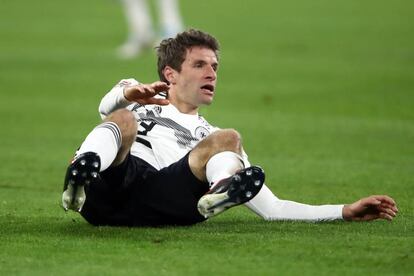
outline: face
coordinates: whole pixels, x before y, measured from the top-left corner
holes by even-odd
[[[210,49],[201,47],[193,47],[187,50],[185,59],[181,66],[181,71],[179,72],[171,69],[170,81],[171,85],[170,93],[174,93],[174,95],[178,105],[186,105],[190,108],[197,108],[202,105],[207,105],[212,102],[214,95],[216,86],[218,63],[216,55],[214,51]]]

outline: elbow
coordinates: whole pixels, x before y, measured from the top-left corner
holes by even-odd
[[[105,117],[108,115],[106,113],[99,109],[98,110],[98,111],[101,117]]]
[[[105,113],[107,112],[105,112],[100,108],[99,107],[98,111],[102,120],[106,118],[106,117],[109,115]]]
[[[99,105],[98,110],[99,113],[101,118],[104,119],[109,115],[106,108],[105,107],[104,102],[103,104],[103,99],[102,99]]]
[[[100,117],[103,119],[104,119],[109,115],[107,114],[101,110],[99,110]]]

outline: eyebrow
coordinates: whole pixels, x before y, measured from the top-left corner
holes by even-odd
[[[200,63],[204,64],[208,64],[209,63],[204,60],[200,59],[197,60],[194,60],[193,63],[194,64]],[[217,62],[215,62],[210,65],[214,66],[218,66],[220,64]]]

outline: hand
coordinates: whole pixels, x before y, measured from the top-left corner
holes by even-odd
[[[163,92],[167,92],[169,89],[169,85],[164,82],[159,81],[149,84],[141,84],[130,86],[124,87],[124,96],[127,100],[135,102],[142,104],[149,104],[168,105],[170,100],[154,98],[158,93]]]
[[[391,220],[395,217],[398,210],[395,201],[391,197],[384,195],[374,195],[361,199],[349,205],[345,205],[342,212],[344,220],[353,221],[368,221],[378,219],[382,219]]]

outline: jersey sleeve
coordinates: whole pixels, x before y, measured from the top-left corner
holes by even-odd
[[[251,200],[245,204],[248,208],[261,217],[266,220],[271,221],[283,220],[315,222],[322,221],[329,221],[343,219],[342,214],[343,205],[310,205],[287,200],[280,199],[264,184],[259,193]],[[251,166],[245,151],[242,151],[242,156],[245,167]]]
[[[251,200],[245,204],[250,209],[264,219],[270,221],[280,220],[303,221],[314,222],[325,221],[329,221],[343,219],[342,214],[343,205],[310,205],[287,200],[282,200],[276,197],[266,185],[263,186],[259,193]]]
[[[128,101],[124,96],[124,89],[129,86],[139,84],[139,82],[134,79],[123,79],[110,90],[102,99],[99,106],[99,112],[102,119],[103,119],[111,113],[119,109],[129,106],[133,102]]]

